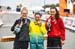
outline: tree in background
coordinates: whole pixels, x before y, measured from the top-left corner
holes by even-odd
[[[56,4],[44,5],[43,8],[55,7],[59,7],[59,3]]]
[[[57,2],[56,7],[59,7],[59,3],[58,4]]]

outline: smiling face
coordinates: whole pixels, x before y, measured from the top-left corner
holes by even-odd
[[[21,12],[21,17],[25,19],[27,18],[28,10],[25,8],[23,8]]]
[[[42,20],[41,19],[41,16],[38,14],[35,15],[35,20],[38,21]]]
[[[54,9],[50,9],[50,15],[55,15],[56,14],[56,10]]]
[[[52,19],[55,19],[56,11],[56,9],[52,8],[51,8],[49,12],[50,16],[51,14]]]

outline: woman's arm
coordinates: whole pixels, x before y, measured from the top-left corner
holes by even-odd
[[[60,26],[61,38],[63,42],[65,39],[65,29],[64,24],[62,19],[60,19],[59,28]]]
[[[16,20],[14,24],[11,28],[11,31],[14,31],[14,29],[18,21]]]

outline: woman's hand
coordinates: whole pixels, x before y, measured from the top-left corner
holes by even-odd
[[[38,25],[41,26],[42,24],[41,20],[40,22],[39,20]]]
[[[61,40],[61,45],[64,45],[65,42]]]

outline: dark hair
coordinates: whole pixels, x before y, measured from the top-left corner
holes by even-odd
[[[49,9],[55,9],[56,11],[55,17],[57,21],[58,17],[59,19],[59,12],[56,7],[52,7]]]
[[[38,12],[37,12],[34,14],[35,16],[38,15],[42,16],[42,14]]]

